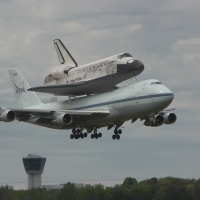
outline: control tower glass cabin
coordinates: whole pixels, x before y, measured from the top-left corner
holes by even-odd
[[[43,172],[46,160],[46,158],[33,154],[29,154],[28,156],[23,158],[23,162],[25,170],[28,176],[28,189],[34,188],[41,187],[41,175]]]

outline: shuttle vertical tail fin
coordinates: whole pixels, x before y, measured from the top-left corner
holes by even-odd
[[[17,103],[20,108],[24,108],[37,105],[42,104],[42,103],[34,92],[27,91],[30,87],[29,85],[21,74],[18,70],[19,69],[11,69],[10,68],[9,73],[11,80],[15,96]]]
[[[74,64],[77,68],[78,64],[77,63],[70,53],[64,45],[60,39],[56,39],[53,41],[58,57],[61,64],[66,64],[70,66],[74,66]]]

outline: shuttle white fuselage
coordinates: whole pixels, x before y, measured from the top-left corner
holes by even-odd
[[[78,95],[93,94],[105,92],[110,91],[116,89],[116,85],[121,82],[131,78],[140,74],[144,70],[144,66],[142,62],[133,58],[129,53],[122,53],[115,55],[93,62],[83,65],[79,65],[79,66],[60,40],[54,40],[54,44],[56,48],[61,65],[55,67],[49,71],[44,80],[43,86],[35,87],[29,89],[29,91],[33,91],[46,93],[50,93],[56,95]],[[61,50],[62,48],[67,54],[67,60]]]
[[[44,85],[48,85],[61,84],[71,83],[95,79],[97,78],[104,77],[108,75],[118,75],[119,78],[123,76],[125,79],[125,77],[130,78],[134,76],[136,76],[142,72],[144,68],[143,64],[138,62],[139,67],[134,62],[135,66],[131,64],[136,60],[132,58],[130,54],[126,53],[122,53],[107,58],[76,67],[72,66],[64,65],[57,66],[49,71],[44,81]],[[128,56],[121,59],[117,58],[120,56],[125,55],[123,54],[128,55]]]

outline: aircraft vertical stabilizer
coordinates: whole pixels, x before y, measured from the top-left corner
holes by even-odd
[[[8,69],[11,80],[15,96],[17,103],[20,108],[24,108],[37,105],[42,104],[42,103],[34,92],[27,91],[30,87],[29,85],[21,74],[17,69],[12,69],[10,70],[9,71]]]

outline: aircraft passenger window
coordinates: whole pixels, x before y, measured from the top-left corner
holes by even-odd
[[[152,82],[151,85],[156,84],[163,84],[160,82]]]

